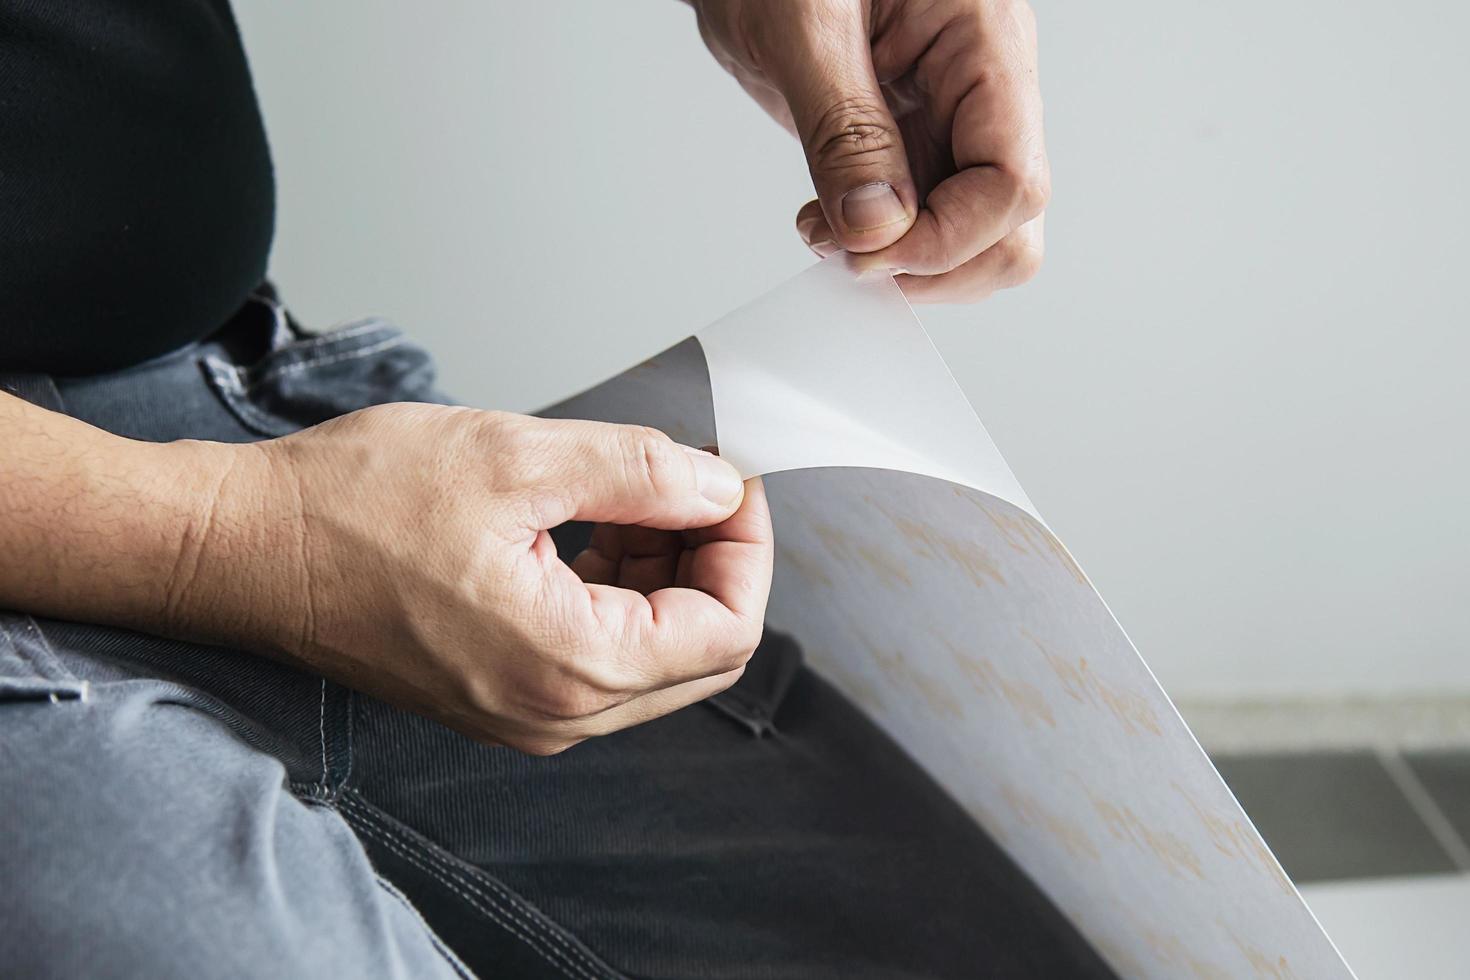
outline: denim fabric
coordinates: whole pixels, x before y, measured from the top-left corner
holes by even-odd
[[[0,960],[63,976],[82,963],[116,962],[115,975],[315,975],[325,963],[354,976],[447,975],[466,967],[486,977],[1111,977],[1081,937],[963,811],[835,689],[802,665],[800,650],[786,636],[768,635],[739,685],[719,697],[626,732],[587,742],[555,758],[536,758],[480,745],[426,720],[314,676],[237,651],[186,644],[103,627],[8,616],[9,634],[26,636],[30,657],[0,658],[0,752],[25,764],[0,768],[0,799],[25,801],[0,810],[0,868],[8,885],[0,893]],[[204,438],[238,442],[273,436],[379,401],[438,400],[428,355],[378,320],[319,337],[303,336],[265,293],[211,340],[122,373],[86,378],[0,377],[8,389],[104,428],[140,439]],[[578,528],[560,530],[558,545],[575,550]]]
[[[28,616],[0,613],[0,974],[15,977],[301,977],[329,975],[444,978],[469,976],[397,889],[373,869],[351,832],[333,810],[289,796],[281,763],[271,754],[281,741],[196,689],[151,679],[83,680],[69,670]]]

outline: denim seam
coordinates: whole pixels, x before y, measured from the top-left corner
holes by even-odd
[[[367,357],[407,343],[407,337],[385,321],[374,320],[302,342],[283,351],[309,356],[291,357],[285,364],[273,364],[257,377],[251,378],[249,368],[232,364],[214,355],[206,355],[202,358],[213,381],[226,401],[248,425],[267,435],[283,435],[294,431],[299,427],[268,415],[248,399],[250,393],[265,384],[282,376],[301,372],[313,368]],[[392,334],[366,346],[309,355],[312,350],[377,331]]]
[[[549,939],[556,941],[572,954],[579,952],[540,921],[527,909],[520,908],[506,889],[496,888],[497,895],[488,894],[468,880],[460,870],[450,865],[431,850],[412,840],[407,834],[392,827],[369,806],[354,798],[344,798],[352,812],[380,833],[391,837],[404,847],[412,850],[421,858],[433,865],[435,870],[454,879],[457,883],[480,897],[530,931],[542,933],[542,941]]]
[[[326,732],[326,716],[327,682],[323,676],[321,683],[319,718],[319,729],[321,762],[322,768],[320,780],[321,791],[325,794],[329,793],[329,775]]]
[[[377,884],[399,903],[416,921],[424,931],[431,945],[462,980],[475,980],[474,976],[452,950],[447,946],[403,893],[382,876],[375,873]]]
[[[754,699],[738,696],[732,688],[705,699],[702,704],[734,723],[746,729],[754,738],[766,738],[781,735],[774,722],[774,713],[765,707],[764,703]]]
[[[518,927],[515,922],[502,917],[496,910],[500,906],[481,904],[459,887],[448,877],[422,861],[405,847],[401,847],[383,831],[363,824],[359,829],[435,879],[495,923],[506,929],[524,942],[547,962],[564,975],[582,980],[596,980],[595,976],[586,972],[580,965],[569,960],[557,950],[545,946],[534,937]],[[561,955],[565,963],[558,961],[553,955]]]
[[[406,341],[406,337],[395,327],[385,321],[375,320],[296,342],[267,354],[265,365],[257,376],[251,378],[252,366],[229,364],[229,369],[239,379],[244,390],[249,391],[284,374],[295,373],[310,367],[368,355]],[[322,350],[373,333],[390,334],[380,340],[363,346],[327,352]]]
[[[205,355],[203,362],[220,396],[228,408],[251,429],[268,436],[282,436],[295,431],[298,427],[267,415],[250,402],[233,366],[211,355]]]
[[[79,677],[65,665],[63,661],[56,655],[55,651],[33,616],[25,616],[27,629],[34,634],[37,648],[63,677],[63,679],[80,682],[85,686],[82,700],[86,700],[85,689],[88,683]]]
[[[295,360],[283,365],[276,366],[261,376],[253,379],[247,384],[242,384],[242,393],[248,393],[267,383],[283,376],[298,373],[316,367],[366,357],[405,343],[407,338],[400,334],[359,348]]]
[[[487,875],[475,879],[493,890],[496,894],[492,896],[473,884],[466,869],[451,864],[428,848],[419,845],[402,832],[394,829],[370,807],[355,799],[348,799],[360,817],[371,822],[381,831],[392,835],[406,846],[412,846],[421,856],[435,865],[440,871],[453,877],[465,887],[501,908],[528,928],[539,930],[548,938],[555,941],[592,967],[597,967],[578,950],[543,922],[512,893]]]
[[[324,333],[295,340],[286,345],[267,352],[264,358],[265,365],[258,380],[269,380],[277,364],[288,365],[324,347],[377,331],[397,331],[396,327],[382,318],[373,317]],[[231,365],[238,373],[245,375],[250,373],[251,367],[244,365]]]
[[[344,690],[347,698],[346,741],[347,763],[345,772],[339,785],[338,794],[346,790],[352,774],[354,759],[353,730],[355,726],[355,705],[357,697],[356,692],[349,688]]]
[[[732,688],[713,694],[710,699],[727,703],[744,710],[748,714],[756,716],[764,720],[770,715],[761,702],[756,699],[748,697]]]
[[[359,818],[372,823],[380,832],[394,836],[404,846],[413,848],[420,856],[437,867],[439,871],[452,877],[467,889],[494,905],[526,927],[541,933],[544,939],[549,939],[559,945],[564,951],[558,951],[565,960],[574,957],[597,974],[604,974],[604,968],[563,936],[522,900],[488,875],[473,866],[466,868],[452,865],[441,856],[411,840],[403,833],[395,830],[369,806],[351,797],[344,797],[342,801],[348,803]],[[473,882],[477,881],[496,892],[492,896]]]
[[[108,696],[125,698],[135,690],[151,691],[150,705],[181,708],[200,712],[212,718],[229,730],[232,735],[249,746],[280,760],[299,750],[279,734],[266,727],[261,726],[252,718],[211,694],[179,682],[154,677],[133,677],[128,679],[110,681],[103,685],[89,685],[92,690],[108,692]]]
[[[56,655],[33,617],[23,613],[11,614],[0,614],[0,632],[19,659],[29,664],[40,680],[58,682],[83,683],[81,700],[87,700],[87,686]],[[33,642],[22,643],[12,625],[18,621],[21,630],[32,638]]]
[[[443,876],[383,835],[369,827],[362,827],[362,831],[428,874],[487,917],[491,921],[507,930],[520,939],[554,968],[566,976],[588,980],[588,974],[568,971],[567,966],[553,958],[548,951],[533,938],[499,915],[492,908],[482,905],[458,887],[447,877]]]
[[[424,930],[430,942],[458,975],[466,980],[476,980],[474,975],[438,935],[408,898],[395,886],[375,870],[374,877],[379,886],[397,900],[415,919]],[[349,831],[355,833],[351,824],[339,810],[326,800],[311,795],[300,798],[302,805],[330,811],[343,821]],[[293,784],[293,789],[304,789],[312,792],[316,787]]]
[[[388,329],[395,329],[388,321],[380,317],[369,317],[352,323],[295,341],[288,347],[281,350],[298,351],[310,350],[331,342],[356,336],[381,328]]]

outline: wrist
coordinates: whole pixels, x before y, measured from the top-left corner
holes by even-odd
[[[158,630],[180,638],[236,646],[271,655],[297,656],[303,651],[305,627],[302,599],[304,577],[301,512],[294,482],[284,472],[270,444],[228,444],[185,440],[156,447],[168,458],[160,472],[174,475],[161,510],[181,515],[167,546],[168,555],[158,587]]]
[[[276,489],[284,485],[263,446],[186,441],[157,444],[126,439],[0,392],[0,555],[0,607],[51,617],[125,627],[184,638],[246,646],[264,653],[293,650],[293,632],[300,629],[299,546],[300,510],[293,495]]]

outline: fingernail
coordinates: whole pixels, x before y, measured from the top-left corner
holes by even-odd
[[[859,281],[877,280],[909,273],[906,269],[899,267],[884,257],[883,253],[855,253],[850,255],[850,266]]]
[[[830,240],[824,240],[822,241],[809,243],[809,248],[821,258],[826,258],[838,251],[838,247],[836,243]]]
[[[738,472],[730,463],[705,451],[684,446],[694,465],[697,489],[706,499],[720,506],[727,506],[736,501],[743,492],[743,483]]]
[[[893,187],[886,182],[874,182],[850,190],[842,199],[843,218],[849,230],[855,232],[875,229],[904,220],[907,215],[902,203]]]
[[[857,281],[862,282],[880,281],[890,279],[895,279],[899,276],[910,275],[907,270],[892,268],[875,267],[858,271],[856,277]]]

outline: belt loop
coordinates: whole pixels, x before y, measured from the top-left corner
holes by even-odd
[[[266,308],[272,318],[272,331],[271,346],[272,350],[285,345],[299,334],[278,294],[273,283],[267,280],[259,285],[249,296],[249,300],[260,304]]]

